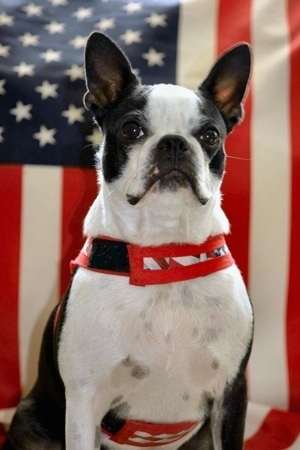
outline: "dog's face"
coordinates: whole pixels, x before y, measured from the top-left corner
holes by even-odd
[[[229,51],[219,59],[206,79],[196,92],[178,86],[161,84],[150,86],[143,86],[132,71],[128,60],[118,47],[107,37],[99,33],[93,33],[88,40],[86,51],[86,75],[88,91],[85,97],[85,104],[93,113],[104,135],[104,141],[99,153],[100,165],[105,183],[119,190],[129,204],[135,206],[159,195],[168,195],[176,193],[176,198],[183,197],[188,202],[204,206],[219,190],[224,171],[225,161],[224,141],[228,133],[241,118],[242,114],[241,104],[248,82],[250,67],[250,52],[248,46],[243,44]]]
[[[225,125],[216,108],[212,108],[209,115],[205,113],[206,102],[204,98],[189,90],[181,87],[163,84],[149,87],[140,87],[110,112],[102,123],[105,136],[102,164],[103,174],[106,182],[112,183],[120,177],[122,181],[122,187],[125,191],[127,200],[132,206],[137,204],[148,194],[175,192],[187,190],[188,196],[195,197],[201,204],[205,204],[218,187],[221,180],[224,168],[224,155],[223,142],[226,135]]]

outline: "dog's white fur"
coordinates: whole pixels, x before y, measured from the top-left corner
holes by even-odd
[[[244,284],[238,269],[234,266],[202,278],[176,283],[143,287],[130,286],[127,277],[99,274],[80,267],[73,280],[67,310],[67,317],[62,331],[59,352],[59,367],[66,389],[66,450],[84,450],[99,449],[99,436],[95,436],[97,427],[115,399],[122,397],[123,406],[128,409],[128,417],[148,422],[161,423],[204,419],[207,406],[206,398],[209,394],[216,399],[213,412],[216,428],[221,426],[218,411],[226,383],[235,377],[239,368],[236,362],[243,358],[252,333],[252,311]],[[209,236],[229,232],[229,224],[221,208],[220,179],[211,176],[207,159],[199,143],[190,133],[193,123],[199,126],[199,98],[195,93],[177,86],[159,85],[152,88],[144,114],[151,127],[151,136],[141,148],[136,143],[121,177],[107,185],[101,173],[101,155],[105,142],[99,152],[98,168],[100,187],[99,193],[85,220],[84,233],[91,236],[107,235],[127,241],[145,245],[157,245],[170,242],[204,242]],[[142,174],[147,170],[151,150],[163,135],[179,133],[189,142],[197,165],[199,190],[210,200],[203,207],[190,188],[182,187],[176,193],[165,190],[161,193],[154,184],[135,207],[127,203],[126,194],[140,194],[144,187]],[[134,379],[123,362],[129,357],[145,370],[143,379]],[[188,435],[176,443],[163,446],[167,450],[176,449],[192,435]],[[103,435],[100,441],[110,449],[120,449],[119,445],[112,443]],[[221,449],[221,442],[214,441],[215,449]],[[135,448],[122,445],[124,450]],[[189,395],[189,402],[183,399]]]

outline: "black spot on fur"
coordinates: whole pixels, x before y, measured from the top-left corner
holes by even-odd
[[[220,364],[218,360],[214,359],[213,360],[211,365],[212,369],[217,370],[219,368]]]
[[[111,404],[111,407],[113,407],[117,405],[119,403],[120,403],[123,398],[123,395],[120,395],[114,399]]]
[[[127,356],[126,359],[124,359],[122,363],[125,367],[129,367],[129,368],[134,366],[135,364],[135,363],[131,358],[130,356]]]
[[[123,360],[122,364],[124,367],[131,368],[131,373],[130,371],[131,376],[140,380],[148,376],[150,372],[150,368],[141,365],[136,361],[130,358],[132,357],[128,356],[127,357],[127,358]]]
[[[131,370],[131,375],[135,378],[139,379],[140,380],[146,377],[150,374],[150,370],[149,368],[137,365]]]

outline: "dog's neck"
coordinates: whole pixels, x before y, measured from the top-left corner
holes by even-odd
[[[99,193],[90,209],[84,224],[84,234],[93,237],[100,235],[105,235],[128,242],[143,245],[159,245],[171,243],[202,243],[210,236],[222,233],[226,235],[229,231],[229,222],[220,206],[221,200],[221,195],[211,198],[206,205],[202,205],[188,192],[183,192],[179,195],[187,196],[185,201],[177,201],[178,194],[166,193],[157,194],[157,199],[153,196],[141,200],[141,204],[134,206],[130,205],[120,193],[110,189],[103,183]]]

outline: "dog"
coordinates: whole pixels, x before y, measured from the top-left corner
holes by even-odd
[[[85,55],[86,92],[84,102],[103,132],[103,141],[96,156],[100,190],[84,221],[85,245],[72,264],[73,275],[67,292],[52,314],[45,328],[39,362],[38,378],[31,392],[20,404],[14,417],[4,446],[4,450],[100,450],[134,450],[139,447],[192,450],[242,450],[247,398],[245,372],[253,338],[253,312],[242,277],[223,238],[229,231],[229,223],[221,207],[221,185],[225,168],[224,140],[243,117],[243,102],[247,92],[251,67],[251,49],[242,42],[221,55],[196,91],[170,84],[143,85],[132,69],[129,61],[119,47],[106,35],[94,31],[88,38]]]

